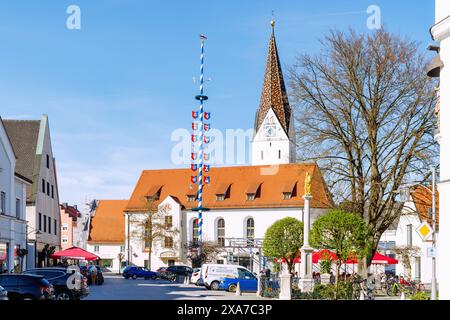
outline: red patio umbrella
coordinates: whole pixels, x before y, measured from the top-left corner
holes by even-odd
[[[377,252],[374,256],[372,260],[372,264],[398,264],[398,260],[395,259],[381,254]],[[357,264],[358,262],[358,258],[355,256],[351,258],[344,262],[347,264]]]
[[[336,254],[329,250],[324,249],[319,251],[313,252],[312,257],[312,262],[315,263],[319,263],[320,260],[333,260],[333,261],[337,260],[337,258]],[[300,263],[300,256],[294,259],[294,263]],[[280,258],[275,261],[277,262],[285,262],[285,259]]]
[[[329,250],[324,249],[319,251],[313,252],[312,261],[314,263],[319,263],[320,260],[325,260],[327,259],[335,261],[338,259],[335,253]],[[372,264],[398,264],[398,260],[381,254],[377,252],[374,256],[372,260]],[[355,256],[352,256],[343,263],[348,264],[357,264],[359,259]],[[294,258],[294,263],[300,263],[300,257]],[[275,261],[278,262],[285,262],[285,259],[280,258]]]
[[[76,247],[71,247],[71,248],[61,251],[55,253],[50,256],[52,258],[59,259],[64,258],[68,259],[81,260],[96,260],[100,259],[100,257],[83,249]]]
[[[381,254],[377,252],[374,256],[372,260],[372,264],[398,264],[398,260]]]

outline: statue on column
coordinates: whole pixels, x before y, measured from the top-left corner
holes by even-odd
[[[311,175],[310,177],[309,173],[306,173],[304,184],[305,197],[306,196],[310,196],[311,194]]]

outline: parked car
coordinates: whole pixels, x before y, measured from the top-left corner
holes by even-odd
[[[0,284],[8,293],[8,300],[55,300],[54,289],[50,282],[42,276],[35,275],[17,274],[2,274],[0,277]]]
[[[237,265],[210,264],[204,264],[201,271],[202,277],[205,287],[209,290],[219,290],[220,288],[219,286],[221,281],[226,278],[239,278],[241,274],[249,273],[253,276],[252,272],[244,267]]]
[[[51,267],[47,268],[31,269],[24,272],[24,274],[28,274],[41,275],[46,279],[53,285],[55,292],[56,300],[78,300],[85,297],[89,294],[89,288],[87,284],[87,278],[81,274],[78,275],[80,280],[80,286],[78,289],[74,287],[69,289],[68,284],[68,279],[72,276],[73,272],[77,272],[77,271],[60,267]],[[74,286],[76,278],[71,281]]]
[[[8,300],[8,293],[1,285],[0,287],[0,301],[3,301]]]
[[[147,268],[134,266],[130,266],[126,268],[125,268],[122,274],[126,279],[132,278],[133,279],[142,278],[155,280],[158,276],[158,274],[159,273],[148,270]]]
[[[195,268],[193,271],[191,278],[191,283],[193,283],[198,286],[202,286],[203,284],[203,280],[201,276],[201,268]]]
[[[255,292],[257,291],[257,279],[252,273],[248,272],[243,272],[240,276],[239,278],[224,278],[224,279],[220,281],[219,288],[221,290],[225,290],[231,292],[236,292],[237,286],[239,282],[240,291]]]
[[[166,268],[165,272],[167,273],[171,273],[175,275],[191,276],[193,272],[193,270],[191,267],[182,265],[176,265],[174,266],[170,266]]]
[[[167,267],[161,267],[157,269],[158,278],[166,280],[172,280],[173,276],[173,275],[166,272]]]
[[[89,273],[88,268],[91,266],[82,266],[80,267],[80,271],[87,279],[87,283],[88,285],[92,285],[92,280],[90,272]],[[97,274],[96,285],[101,285],[104,283],[104,279],[102,271],[99,265],[94,266],[97,268]]]

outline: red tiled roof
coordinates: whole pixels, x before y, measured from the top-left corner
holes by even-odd
[[[412,193],[412,198],[419,215],[419,217],[422,221],[425,220],[432,226],[432,221],[429,216],[428,211],[432,206],[432,194],[431,190],[427,187],[423,185],[416,187]],[[439,193],[436,189],[436,226],[438,229],[439,223]]]
[[[126,200],[99,200],[95,213],[91,221],[91,227],[88,239],[89,243],[125,243],[125,224],[124,211],[128,201]]]
[[[278,166],[278,171],[274,174],[264,174],[268,166],[250,166],[220,167],[212,168],[209,173],[212,183],[203,187],[203,205],[211,209],[234,208],[268,208],[291,207],[303,207],[304,201],[302,197],[304,193],[304,183],[297,183],[297,192],[289,199],[284,199],[283,192],[287,181],[304,181],[306,173],[310,174],[312,178],[311,188],[312,192],[311,208],[329,208],[333,205],[320,171],[316,164],[286,164]],[[193,173],[190,169],[165,169],[161,170],[146,170],[142,172],[125,210],[129,212],[146,210],[146,195],[151,187],[155,185],[162,185],[159,203],[170,195],[178,198],[183,207],[190,209],[197,206],[197,202],[189,202],[187,195],[192,194],[192,190],[197,190],[197,186],[191,184],[190,178]],[[224,184],[231,184],[229,194],[224,200],[220,201],[216,198],[217,190]],[[252,200],[248,200],[246,193],[256,183],[261,184],[259,196]]]

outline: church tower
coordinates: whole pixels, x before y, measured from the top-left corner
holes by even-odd
[[[272,33],[270,38],[268,56],[259,108],[256,113],[255,120],[255,133],[252,143],[252,165],[264,165],[285,164],[295,162],[295,132],[293,114],[289,103],[282,72],[275,39],[274,29],[275,23],[273,18],[271,22],[272,29]]]

